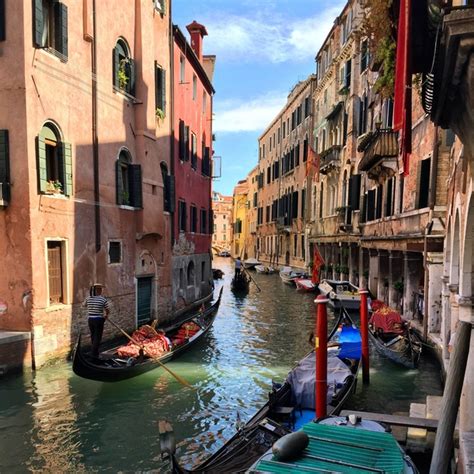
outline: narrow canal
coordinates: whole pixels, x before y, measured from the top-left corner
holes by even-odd
[[[213,328],[200,344],[168,366],[196,387],[195,391],[184,388],[163,370],[158,369],[128,381],[109,384],[83,380],[74,375],[68,363],[44,369],[33,375],[10,377],[0,382],[0,472],[46,471],[51,472],[129,472],[144,471],[167,472],[166,463],[161,462],[159,450],[158,421],[166,419],[172,422],[176,435],[178,456],[187,467],[217,449],[234,433],[238,413],[244,422],[265,402],[272,380],[282,380],[288,371],[310,348],[308,336],[314,325],[314,295],[300,294],[280,281],[278,275],[253,275],[262,291],[258,292],[253,284],[249,296],[240,298],[234,297],[229,288],[232,271],[231,260],[218,258],[213,263],[225,272],[224,280],[218,281],[216,287],[225,286],[222,303]],[[408,371],[380,358],[371,351],[371,383],[368,388],[358,384],[357,392],[349,401],[348,408],[384,412],[408,411],[410,402],[424,402],[426,394],[441,395],[438,365],[427,357],[423,358],[418,370]]]

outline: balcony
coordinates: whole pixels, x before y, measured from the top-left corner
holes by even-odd
[[[320,153],[320,173],[325,175],[336,169],[340,168],[340,157],[341,145],[334,145]]]
[[[359,164],[359,172],[367,172],[368,178],[377,180],[380,177],[389,177],[393,175],[396,170],[396,162],[398,155],[398,134],[391,129],[380,129],[361,136],[358,143],[357,151],[363,153],[362,159]]]

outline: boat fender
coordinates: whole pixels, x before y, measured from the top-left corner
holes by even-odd
[[[301,431],[296,431],[298,432],[291,433],[284,436],[275,442],[272,447],[272,452],[276,460],[280,461],[284,461],[292,459],[299,457],[304,449],[308,446],[309,442],[309,437],[305,432]]]

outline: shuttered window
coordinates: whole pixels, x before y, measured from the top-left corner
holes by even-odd
[[[135,95],[136,69],[135,63],[131,56],[128,46],[123,39],[119,39],[116,44],[115,48],[113,50],[113,86],[117,89],[131,95]]]
[[[141,165],[131,163],[130,155],[126,151],[122,151],[119,156],[119,158],[116,162],[116,201],[118,205],[130,206],[136,208],[143,208],[142,183],[142,178]]]
[[[59,132],[53,124],[48,123],[42,129],[36,140],[37,173],[38,179],[38,189],[40,193],[47,194],[62,194],[66,196],[71,196],[73,192],[72,146],[68,143],[61,142]]]
[[[10,201],[10,176],[9,153],[9,137],[8,130],[0,130],[0,206],[6,206]]]
[[[191,132],[191,166],[195,171],[197,168],[197,138],[195,134]]]
[[[179,201],[178,204],[178,223],[179,231],[182,232],[186,232],[187,227],[186,222],[187,218],[186,213],[186,205],[185,201]]]
[[[5,41],[6,39],[6,19],[5,4],[5,0],[0,0],[0,41]]]
[[[189,161],[190,157],[190,127],[185,125],[184,130],[184,150],[185,154],[184,157],[185,161]]]
[[[109,264],[113,264],[122,262],[121,247],[121,242],[119,241],[110,241],[109,244],[109,250],[108,254],[109,258]]]
[[[67,61],[68,53],[68,9],[66,5],[55,0],[34,0],[33,4],[34,12],[34,43],[37,48],[47,48],[57,53],[61,60]]]
[[[418,167],[418,208],[421,209],[427,207],[429,203],[430,187],[430,174],[431,160],[432,159],[428,158],[420,161]]]
[[[64,303],[63,292],[62,258],[62,246],[60,241],[50,241],[47,243],[48,265],[49,300],[50,304]]]
[[[200,232],[201,234],[205,234],[208,232],[207,219],[207,212],[208,211],[201,209],[200,214]]]
[[[155,107],[161,111],[166,116],[166,71],[160,67],[155,60]]]
[[[371,221],[374,220],[375,216],[376,198],[376,190],[369,190],[367,194],[367,221]]]
[[[197,231],[197,208],[194,206],[190,206],[190,230],[192,233],[196,233]]]
[[[349,205],[351,211],[359,210],[360,206],[360,196],[361,178],[361,174],[351,175],[349,182]]]

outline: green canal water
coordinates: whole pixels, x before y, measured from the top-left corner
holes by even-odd
[[[225,271],[225,277],[215,285],[217,289],[224,285],[223,300],[213,327],[204,340],[168,366],[196,387],[195,391],[184,388],[163,370],[157,369],[128,381],[107,384],[85,380],[75,376],[67,363],[40,370],[36,374],[12,377],[0,380],[0,472],[131,472],[144,471],[167,472],[167,464],[160,460],[158,421],[166,419],[172,423],[176,434],[178,458],[188,467],[216,450],[234,433],[238,413],[244,422],[265,402],[272,380],[282,381],[289,369],[311,348],[307,339],[314,325],[314,295],[300,294],[280,281],[278,275],[253,275],[262,291],[258,293],[253,285],[248,297],[235,298],[229,287],[232,271],[230,259],[217,258],[213,265]],[[418,370],[407,371],[381,358],[372,350],[371,355],[371,384],[367,388],[358,383],[357,392],[346,406],[351,409],[386,412],[408,411],[410,402],[423,402],[427,394],[440,395],[441,391],[438,365],[427,357],[423,358]]]

